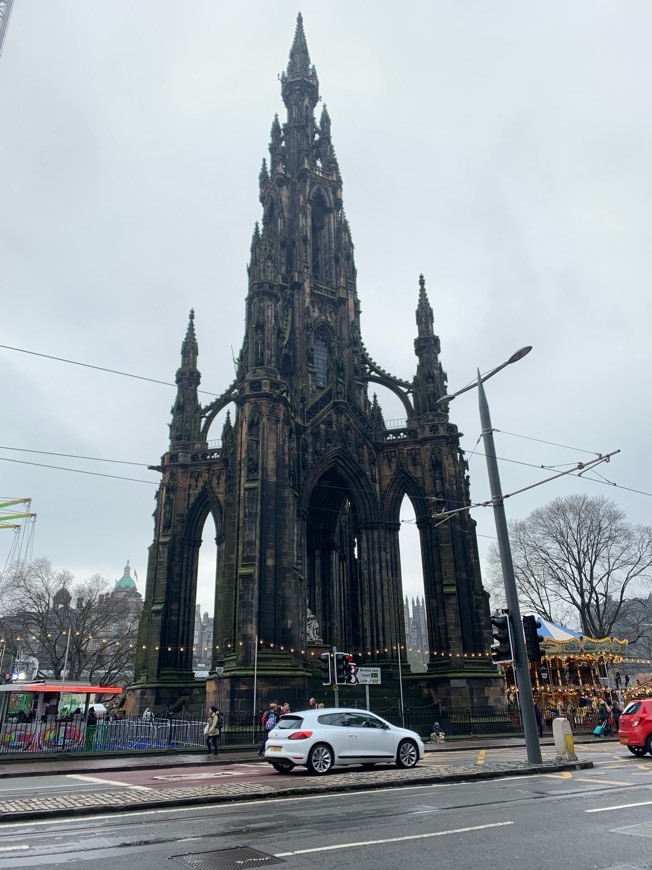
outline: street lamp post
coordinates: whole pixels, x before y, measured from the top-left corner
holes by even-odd
[[[528,761],[532,764],[542,764],[542,759],[529,672],[528,662],[510,546],[508,530],[500,481],[489,408],[483,383],[506,366],[523,358],[532,348],[528,346],[517,351],[506,361],[483,377],[478,373],[477,382],[453,394],[442,397],[439,402],[447,402],[477,385],[479,395],[479,408],[496,531],[507,605],[511,623],[515,673],[517,682]]]

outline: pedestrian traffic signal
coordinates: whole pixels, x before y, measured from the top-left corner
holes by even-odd
[[[358,664],[353,660],[353,656],[349,655],[344,663],[344,672],[345,682],[348,684],[357,684],[358,681],[357,676]]]
[[[537,662],[543,658],[544,652],[540,645],[545,639],[538,631],[542,625],[541,620],[532,615],[522,617],[528,661]]]
[[[493,639],[491,650],[492,661],[496,664],[513,660],[511,644],[509,621],[508,613],[492,614],[491,619]]]
[[[325,652],[320,655],[320,672],[323,685],[330,685],[332,680],[331,667],[331,655],[329,652]]]
[[[339,652],[334,652],[335,664],[335,684],[343,684],[347,682],[346,677],[345,665],[349,657],[349,653]]]

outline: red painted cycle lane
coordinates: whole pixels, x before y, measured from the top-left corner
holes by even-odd
[[[95,770],[91,773],[75,775],[75,779],[93,781],[96,785],[100,781],[105,781],[109,785],[123,784],[128,787],[136,786],[159,790],[196,785],[206,785],[221,782],[251,782],[264,780],[271,776],[278,777],[277,773],[267,763],[239,763],[227,764],[212,759],[198,765],[151,769],[139,769],[102,772]],[[295,774],[301,777],[304,771],[296,771]]]

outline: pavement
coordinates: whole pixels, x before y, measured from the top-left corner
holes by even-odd
[[[312,794],[323,794],[426,784],[458,782],[590,768],[594,765],[589,761],[559,761],[554,754],[554,742],[550,736],[540,740],[544,759],[542,765],[533,765],[524,760],[484,758],[481,765],[474,761],[446,764],[445,759],[457,751],[524,747],[523,738],[507,736],[452,739],[443,744],[426,744],[427,758],[441,756],[436,766],[419,765],[409,770],[386,767],[367,771],[338,769],[326,776],[312,777],[301,768],[288,775],[271,775],[271,769],[258,779],[244,781],[236,776],[229,776],[228,768],[250,762],[260,762],[254,748],[223,750],[217,758],[201,750],[191,751],[142,752],[129,754],[59,754],[30,758],[23,755],[9,759],[0,756],[0,778],[106,774],[111,771],[130,771],[192,767],[195,772],[200,767],[198,779],[192,784],[154,789],[125,783],[121,790],[97,791],[98,779],[92,783],[93,791],[62,794],[34,794],[29,797],[10,798],[6,791],[0,804],[0,824],[4,822],[136,810],[169,808],[178,806],[220,804],[241,801]],[[616,743],[615,739],[576,735],[575,744]]]

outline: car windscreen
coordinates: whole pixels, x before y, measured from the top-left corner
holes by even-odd
[[[295,730],[301,728],[303,723],[303,718],[298,716],[285,715],[280,717],[276,725],[276,728],[284,730]]]

